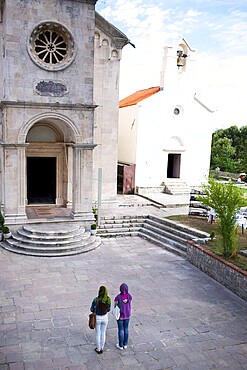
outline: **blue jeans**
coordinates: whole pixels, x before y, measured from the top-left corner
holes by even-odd
[[[99,351],[104,349],[105,342],[106,338],[106,330],[108,323],[108,314],[104,315],[96,315],[96,346]]]
[[[117,321],[118,327],[118,343],[120,347],[126,346],[128,343],[128,338],[129,334],[128,331],[129,323],[129,319],[125,319],[123,320],[119,320]]]

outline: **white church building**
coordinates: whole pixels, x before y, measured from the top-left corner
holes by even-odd
[[[175,194],[189,192],[190,188],[200,186],[202,182],[205,182],[209,174],[212,131],[212,122],[214,109],[205,102],[197,92],[195,76],[195,52],[184,38],[175,45],[165,47],[160,86],[151,87],[134,93],[120,101],[119,125],[118,164],[118,192],[123,193],[134,193],[145,194],[151,192],[164,192]]]

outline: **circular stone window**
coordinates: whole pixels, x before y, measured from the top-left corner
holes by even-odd
[[[33,61],[41,67],[47,70],[51,70],[51,71],[64,69],[70,65],[74,59],[75,55],[75,50],[74,41],[72,36],[68,30],[63,26],[57,23],[53,22],[45,22],[36,27],[33,31],[29,39],[28,46],[28,51],[30,56]]]

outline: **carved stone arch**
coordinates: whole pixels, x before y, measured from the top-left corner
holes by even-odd
[[[109,41],[107,39],[103,39],[101,45],[101,46],[106,47],[110,46],[109,45]]]
[[[45,122],[59,131],[63,133],[64,141],[79,144],[81,143],[82,134],[77,126],[67,117],[63,115],[56,113],[52,113],[48,112],[50,113],[45,113],[39,114],[33,117],[22,126],[19,132],[18,137],[18,144],[24,144],[26,141],[27,135],[29,131],[36,123],[40,123]]]
[[[119,52],[115,49],[114,48],[111,52],[111,59],[115,60],[119,60]]]
[[[40,141],[47,142],[64,142],[64,136],[62,131],[58,128],[51,124],[47,122],[38,122],[33,125],[28,132],[27,135],[26,141],[29,142],[42,142]]]
[[[96,31],[94,35],[95,47],[100,47],[100,33]]]

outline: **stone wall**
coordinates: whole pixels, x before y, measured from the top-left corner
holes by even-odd
[[[214,279],[229,289],[240,297],[247,301],[247,273],[234,265],[228,262],[216,255],[211,252],[204,249],[192,241],[189,241],[187,251],[187,260],[194,265]]]

